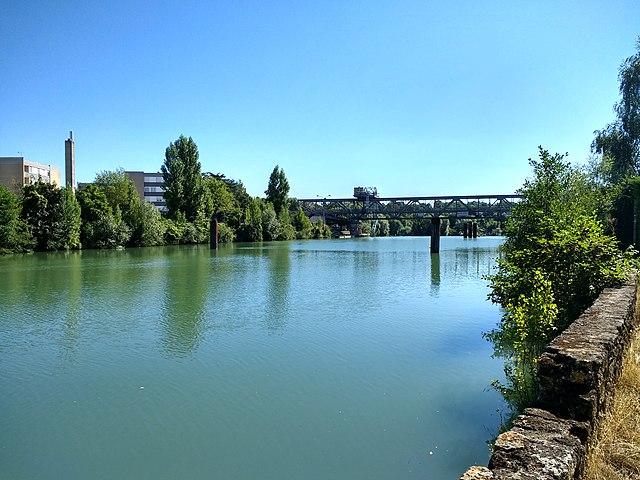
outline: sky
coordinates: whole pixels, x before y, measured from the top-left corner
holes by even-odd
[[[197,143],[203,172],[219,173],[243,182],[250,195],[263,197],[270,173],[277,164],[283,168],[291,186],[290,195],[299,198],[350,197],[355,186],[377,187],[380,197],[514,193],[532,173],[527,159],[537,156],[539,144],[551,152],[568,153],[573,164],[587,163],[594,132],[614,120],[613,105],[619,98],[618,70],[623,60],[635,53],[640,29],[639,0],[439,0],[352,1],[348,0],[107,1],[5,0],[0,17],[0,156],[23,156],[32,161],[59,166],[64,178],[64,142],[74,131],[77,182],[90,182],[99,171],[118,169],[155,172],[162,167],[166,147],[183,135]]]

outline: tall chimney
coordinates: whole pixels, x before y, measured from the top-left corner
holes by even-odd
[[[73,136],[73,131],[70,131],[69,139],[65,140],[65,183],[67,188],[71,188],[75,192],[75,150]]]

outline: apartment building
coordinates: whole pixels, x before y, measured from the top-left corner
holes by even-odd
[[[159,210],[163,212],[167,210],[166,203],[164,199],[164,181],[162,173],[158,172],[152,173],[137,171],[126,171],[125,173],[130,177],[136,187],[141,200],[149,202],[155,205]]]
[[[51,184],[61,186],[61,177],[60,170],[57,166],[46,165],[31,161],[23,157],[0,157],[0,183],[13,190],[17,190],[26,185],[35,183],[39,180]]]

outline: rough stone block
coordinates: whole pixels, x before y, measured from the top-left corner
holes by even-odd
[[[587,425],[575,421],[561,419],[544,410],[536,409],[526,409],[523,415],[517,418],[511,430],[500,435],[496,441],[489,465],[495,480],[510,480],[514,479],[527,480],[544,480],[548,479],[561,480],[573,479],[575,474],[581,469],[584,447],[582,437]]]

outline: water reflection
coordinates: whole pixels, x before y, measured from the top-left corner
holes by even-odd
[[[265,320],[265,327],[271,333],[275,333],[283,330],[286,325],[289,314],[290,300],[290,270],[291,266],[290,257],[290,253],[289,244],[265,249],[266,254],[269,260],[268,270],[269,274],[265,286],[267,294],[268,303]]]
[[[163,342],[165,351],[173,356],[183,357],[188,355],[195,349],[198,344],[205,315],[205,302],[209,283],[210,267],[209,257],[202,255],[202,247],[192,247],[175,247],[166,249],[166,255],[170,258],[165,273],[165,283],[162,312],[162,323],[164,331]]]
[[[488,267],[496,246],[456,255],[463,243],[444,238],[440,256],[430,256],[426,240],[408,238],[247,244],[211,251],[206,247],[173,247],[115,252],[82,252],[75,256],[49,254],[2,262],[7,274],[0,276],[0,332],[2,405],[0,443],[7,446],[2,465],[21,478],[45,476],[52,467],[64,477],[90,478],[98,464],[107,478],[120,478],[124,470],[146,472],[152,464],[156,480],[188,476],[192,478],[331,478],[352,470],[354,478],[454,478],[470,464],[486,462],[485,425],[495,425],[491,417],[500,403],[497,394],[484,387],[502,371],[478,333],[491,328],[497,317],[494,307],[485,302],[486,284],[478,278]],[[69,448],[78,453],[70,461]]]
[[[430,258],[431,286],[431,292],[433,296],[438,296],[440,291],[441,272],[440,261],[440,254],[431,254]]]
[[[82,308],[82,270],[81,266],[82,258],[80,252],[76,251],[72,252],[66,252],[63,259],[69,266],[66,272],[65,281],[67,286],[65,294],[68,305],[65,317],[64,329],[61,341],[62,348],[61,351],[65,359],[66,363],[73,363],[80,335],[80,331]]]

